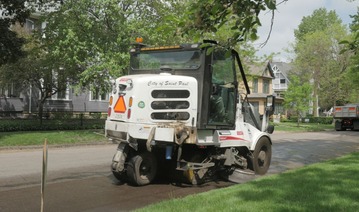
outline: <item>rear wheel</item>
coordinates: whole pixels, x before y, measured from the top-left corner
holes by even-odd
[[[256,145],[255,149],[253,153],[253,169],[255,173],[256,174],[263,175],[268,171],[271,161],[272,151],[271,144],[268,138],[267,137],[263,137],[261,138],[260,138]]]
[[[335,124],[335,130],[338,131],[342,131],[346,129],[343,127],[341,122],[340,121],[336,121]]]
[[[146,185],[152,182],[156,175],[157,171],[157,163],[156,159],[153,154],[149,153],[150,152],[147,152],[136,155],[129,160],[127,167],[127,175],[128,179],[131,183],[135,185],[140,186]]]
[[[121,182],[122,183],[126,182],[127,178],[126,172],[122,172],[112,171],[113,174],[115,178]]]

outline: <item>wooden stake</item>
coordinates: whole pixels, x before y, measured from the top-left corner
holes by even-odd
[[[47,171],[47,166],[48,154],[47,139],[45,139],[43,149],[43,155],[42,170],[41,187],[41,212],[45,211],[44,210],[44,195],[46,179]]]

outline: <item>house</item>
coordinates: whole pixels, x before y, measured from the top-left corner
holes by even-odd
[[[45,114],[52,113],[60,112],[81,113],[106,113],[108,106],[109,94],[105,93],[101,95],[99,93],[91,91],[84,91],[77,94],[72,88],[68,88],[66,92],[60,93],[55,94],[50,98],[45,101],[44,106],[44,110]],[[19,91],[15,89],[11,89],[14,84],[10,82],[8,85],[0,88],[0,116],[17,116],[21,117],[28,114],[37,113],[38,109],[38,105],[39,93],[36,89],[32,88],[26,89]]]
[[[272,84],[275,77],[272,67],[270,63],[262,64],[254,65],[255,64],[248,65],[248,82],[251,93],[247,96],[248,100],[253,106],[256,112],[262,115],[264,114],[267,96],[270,95],[276,95],[273,88]],[[283,98],[279,96],[276,96],[275,106],[275,110],[274,114],[279,114],[279,113],[283,114],[284,110],[283,109]]]
[[[57,93],[49,98],[45,101],[43,110],[45,114],[57,112],[84,113],[106,113],[108,108],[109,94],[104,93],[102,94],[95,91],[88,91],[77,92],[65,83],[66,87],[66,90]],[[21,89],[22,86],[17,85],[16,82],[2,82],[0,85],[0,116],[18,116],[23,117],[23,115],[28,114],[37,113],[40,96],[39,90],[36,90],[33,86],[25,89]],[[24,25],[26,31],[31,32],[35,29],[42,29],[47,25],[44,23],[40,23],[36,20],[40,18],[39,14],[33,13],[26,21]]]
[[[284,98],[284,93],[288,88],[288,86],[290,82],[288,76],[290,72],[292,69],[292,65],[288,63],[282,62],[269,62],[269,65],[270,67],[273,71],[275,77],[272,80],[273,90],[277,97],[281,97]]]

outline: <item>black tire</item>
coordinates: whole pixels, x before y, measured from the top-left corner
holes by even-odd
[[[271,161],[272,153],[272,149],[271,144],[268,138],[267,137],[264,137],[260,138],[256,145],[255,149],[253,153],[252,167],[255,174],[262,175],[266,174],[269,168]]]
[[[341,122],[337,121],[335,123],[335,130],[338,131],[343,131],[344,129]]]
[[[112,171],[113,174],[115,178],[121,182],[122,183],[126,182],[127,181],[127,177],[126,172],[121,172],[121,173],[114,171]]]
[[[153,154],[149,153],[150,152],[146,152],[138,155],[136,155],[129,160],[127,167],[127,176],[130,183],[137,186],[141,186],[149,184],[153,181],[156,175],[157,171],[157,163],[156,159]]]

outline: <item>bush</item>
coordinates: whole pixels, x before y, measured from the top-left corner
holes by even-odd
[[[77,119],[57,119],[43,120],[41,125],[39,120],[33,119],[20,119],[4,120],[0,120],[0,132],[23,131],[27,131],[60,130],[71,130],[94,129],[104,129],[105,119]]]
[[[310,120],[310,123],[314,123],[325,124],[332,124],[333,122],[333,117],[312,117],[308,120]]]
[[[311,115],[308,115],[308,116],[304,118],[303,117],[301,122],[304,122],[307,118],[309,121],[309,123],[313,123],[326,124],[331,124],[333,121],[333,117],[315,117]],[[287,120],[283,120],[283,119],[280,121],[287,122],[285,121],[292,122],[297,122],[298,120],[298,116],[290,116]]]

